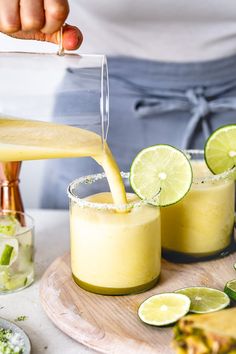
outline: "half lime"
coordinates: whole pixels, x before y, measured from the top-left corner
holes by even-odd
[[[130,184],[137,195],[142,199],[147,201],[148,203],[159,206],[166,206],[176,203],[184,197],[191,187],[192,181],[192,169],[189,160],[183,152],[169,145],[155,145],[142,150],[135,158],[131,166],[130,175]]]
[[[182,317],[186,315],[189,311],[190,305],[190,299],[186,296],[181,294],[171,293],[161,293],[163,294],[158,294],[150,297],[143,302],[140,306],[138,310],[138,315],[141,320],[146,323],[150,325],[159,326],[164,326],[175,323],[177,321]]]
[[[190,312],[195,313],[208,313],[218,311],[225,308],[230,304],[230,300],[227,294],[219,290],[211,288],[205,287],[189,287],[181,289],[175,291],[175,293],[185,295],[189,297],[191,301]]]
[[[210,170],[215,174],[219,174],[223,172],[231,169],[236,166],[236,124],[231,125],[226,125],[219,128],[212,133],[206,142],[204,150],[205,160]]]

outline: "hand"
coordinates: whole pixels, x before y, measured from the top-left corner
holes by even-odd
[[[15,38],[24,39],[29,39],[46,41],[58,44],[59,38],[59,30],[64,23],[69,13],[69,6],[67,0],[0,0],[0,31]],[[82,34],[78,28],[70,25],[65,25],[63,29],[63,47],[68,50],[73,50],[79,48],[83,39]]]

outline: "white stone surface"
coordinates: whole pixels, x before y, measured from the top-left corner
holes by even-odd
[[[35,236],[35,248],[36,252],[35,257],[36,278],[34,283],[27,289],[12,294],[4,295],[0,295],[0,317],[13,321],[18,317],[23,315],[27,316],[27,320],[20,322],[15,322],[29,335],[32,345],[32,354],[57,354],[61,353],[66,354],[86,354],[95,352],[81,345],[67,336],[53,325],[44,312],[40,304],[39,295],[39,285],[40,279],[47,268],[52,262],[56,258],[69,250],[69,211],[39,210],[29,210],[28,212],[35,220],[36,227]]]

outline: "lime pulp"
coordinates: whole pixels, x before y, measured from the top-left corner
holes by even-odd
[[[181,289],[175,291],[174,293],[183,294],[189,297],[191,301],[190,312],[195,313],[208,313],[221,310],[228,306],[230,302],[228,295],[221,291],[216,289],[205,287],[190,287]]]
[[[143,302],[140,306],[138,310],[138,315],[141,320],[145,323],[150,325],[159,326],[164,326],[175,323],[177,321],[188,313],[190,308],[190,299],[186,296],[181,294],[169,293],[161,293],[163,294],[158,294],[150,297]]]
[[[155,145],[142,150],[135,158],[131,166],[130,175],[130,183],[135,193],[142,199],[147,201],[148,203],[159,206],[166,206],[176,203],[184,197],[190,189],[192,182],[192,170],[191,165],[186,155],[181,151],[169,145]]]

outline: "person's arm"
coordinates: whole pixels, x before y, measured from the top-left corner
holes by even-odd
[[[31,39],[51,42],[57,44],[59,39],[59,30],[64,23],[69,13],[69,6],[67,0],[0,0],[0,32],[4,33],[10,36],[21,39]],[[77,49],[81,45],[83,37],[79,29],[74,26],[66,25],[63,29],[63,45],[65,49],[70,50]]]

